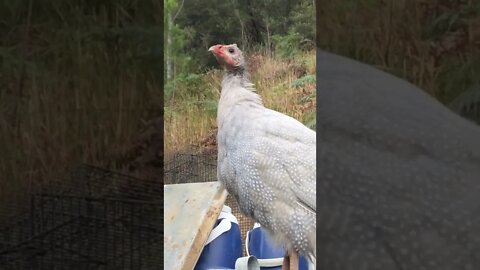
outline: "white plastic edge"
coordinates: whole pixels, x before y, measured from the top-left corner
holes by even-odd
[[[222,219],[220,223],[212,230],[205,244],[205,246],[217,238],[222,234],[230,230],[231,226],[231,222],[227,219]]]
[[[217,219],[221,220],[219,224],[212,230],[205,244],[205,246],[217,238],[222,234],[230,230],[231,228],[231,223],[233,223],[238,224],[238,220],[236,218],[232,213],[231,215],[231,208],[227,206],[224,205],[222,211],[219,215]]]
[[[271,259],[257,259],[260,266],[263,267],[271,267],[282,266],[284,258],[273,258]]]
[[[221,212],[218,217],[217,219],[225,219],[233,223],[239,224],[238,223],[238,221],[234,215],[230,213],[222,212]]]
[[[260,266],[263,267],[269,267],[282,266],[284,258],[273,258],[271,259],[257,259]],[[249,248],[249,232],[251,231],[248,231],[246,235],[245,242],[246,252],[247,256],[251,256],[249,253],[248,246]],[[260,228],[261,226],[259,223],[255,222],[252,230],[256,228]]]
[[[250,256],[248,248],[249,244],[249,233],[252,231],[247,231],[245,241],[245,247],[247,256]],[[261,227],[260,223],[256,222],[255,222],[252,230],[256,228],[257,228]]]

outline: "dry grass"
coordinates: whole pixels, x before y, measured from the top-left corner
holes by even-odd
[[[266,107],[274,109],[291,116],[305,123],[314,117],[316,100],[315,95],[315,82],[309,81],[295,87],[290,85],[302,76],[315,74],[315,54],[313,51],[296,56],[294,60],[290,61],[265,55],[260,53],[252,53],[248,60],[251,78]],[[164,145],[166,156],[186,147],[192,144],[197,144],[210,134],[211,130],[215,128],[216,104],[219,98],[223,71],[219,70],[213,70],[199,77],[194,87],[197,93],[189,96],[180,95],[174,96],[165,102],[165,138]],[[183,89],[176,89],[177,93],[187,91]]]
[[[418,0],[407,0],[397,1],[393,0],[327,1],[320,0],[317,9],[317,40],[319,47],[337,53],[366,62],[395,75],[404,78],[425,90],[446,104],[450,102],[467,88],[478,81],[480,70],[480,7],[478,1],[468,1],[436,0],[432,1]]]
[[[105,166],[110,165],[109,154],[114,146],[126,141],[143,126],[141,122],[160,115],[162,81],[156,78],[154,66],[148,64],[142,56],[149,52],[150,44],[145,40],[148,30],[162,38],[161,27],[143,21],[147,15],[140,12],[140,7],[123,0],[114,6],[100,4],[88,6],[60,1],[46,3],[33,1],[19,1],[14,5],[2,4],[1,15],[2,19],[0,41],[0,157],[0,198],[5,199],[14,196],[27,194],[32,186],[63,174],[83,162]],[[127,12],[124,5],[131,5]]]

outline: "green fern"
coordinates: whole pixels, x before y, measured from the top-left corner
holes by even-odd
[[[290,87],[294,88],[302,86],[306,84],[313,83],[317,82],[316,81],[316,76],[314,75],[306,75],[302,77],[298,79],[297,79],[290,84]]]

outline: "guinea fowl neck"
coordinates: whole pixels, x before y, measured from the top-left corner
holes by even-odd
[[[249,81],[249,75],[244,67],[231,70],[227,70],[222,82],[222,89],[219,104],[219,109],[217,117],[219,128],[222,124],[222,120],[225,115],[229,114],[230,109],[234,107],[236,103],[237,104],[248,104],[248,106],[263,106],[262,101],[259,95],[257,94],[253,84]]]
[[[237,67],[231,68],[227,68],[224,78],[223,82],[231,86],[239,86],[248,90],[252,92],[256,92],[256,91],[253,87],[253,85],[250,80],[250,75],[244,65],[242,65]]]
[[[232,68],[227,68],[226,77],[235,77],[241,79],[242,81],[247,80],[245,81],[249,81],[249,75],[244,65],[243,65],[241,66],[240,66]]]

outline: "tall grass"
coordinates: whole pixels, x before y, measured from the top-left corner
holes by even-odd
[[[248,60],[251,79],[254,84],[266,107],[274,109],[291,116],[305,123],[310,122],[315,116],[316,93],[315,88],[315,51],[300,53],[290,60],[273,56],[269,53],[263,52],[250,52]],[[165,135],[164,146],[166,156],[186,147],[192,144],[197,144],[207,137],[216,126],[215,122],[217,105],[221,89],[221,83],[224,72],[218,68],[199,75],[192,75],[179,78],[170,84],[165,104]]]
[[[0,10],[0,184],[0,198],[5,199],[14,195],[28,192],[34,184],[47,181],[84,162],[100,165],[113,165],[110,154],[115,146],[124,144],[142,125],[142,121],[160,116],[162,82],[160,77],[162,30],[160,14],[160,8],[154,1],[141,4],[136,1],[117,1],[113,3],[93,3],[89,1],[3,1]]]
[[[395,75],[404,78],[425,90],[445,104],[448,104],[468,88],[480,81],[480,1],[462,1],[440,0],[427,1],[419,0],[404,0],[400,1],[392,0],[326,1],[320,0],[317,6],[317,41],[318,47],[366,62]]]

